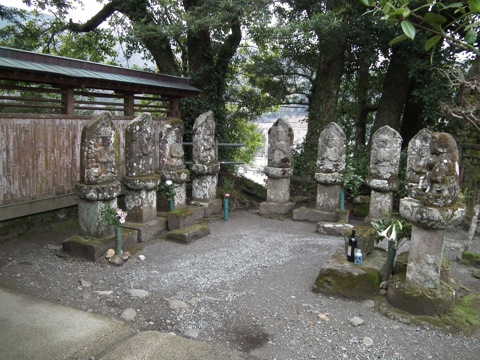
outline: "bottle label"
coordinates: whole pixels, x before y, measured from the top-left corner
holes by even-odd
[[[349,256],[349,258],[352,254],[352,247],[349,245],[347,249],[347,256]]]

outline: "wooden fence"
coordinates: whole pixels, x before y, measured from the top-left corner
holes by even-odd
[[[26,116],[1,114],[0,119],[0,221],[78,204],[75,194],[75,184],[79,179],[80,149],[80,140],[83,127],[92,117],[40,116]],[[125,174],[124,161],[124,133],[126,125],[134,118],[113,118],[120,136],[120,158],[118,170],[119,179]],[[162,124],[167,118],[153,120],[157,138],[154,151],[155,157],[155,163],[158,164],[158,135]]]

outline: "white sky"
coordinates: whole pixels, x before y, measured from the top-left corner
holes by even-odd
[[[79,21],[84,22],[101,9],[103,5],[99,4],[96,0],[81,0],[84,4],[83,10],[81,7],[70,13],[70,15],[73,21],[77,22]],[[15,7],[25,9],[30,9],[20,0],[0,0],[0,4],[11,7]]]

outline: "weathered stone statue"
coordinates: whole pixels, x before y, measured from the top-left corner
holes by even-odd
[[[398,178],[402,139],[397,131],[388,126],[384,126],[375,132],[372,138],[372,145],[370,163],[371,177],[367,180],[367,184],[371,189],[370,210],[367,220],[386,218],[391,215],[393,204],[393,192],[397,190],[399,185]]]
[[[463,204],[457,203],[458,185],[458,152],[456,144],[452,136],[446,133],[433,133],[424,128],[410,141],[408,149],[407,174],[407,187],[411,196],[400,200],[400,212],[403,217],[412,224],[411,241],[406,273],[406,284],[389,284],[387,298],[394,306],[401,307],[405,304],[413,302],[418,305],[417,312],[430,315],[445,312],[453,302],[454,291],[446,282],[440,287],[440,273],[443,254],[445,230],[448,226],[453,226],[459,223],[465,215],[465,208]]]
[[[156,190],[160,180],[160,176],[155,173],[154,166],[153,152],[154,146],[154,132],[152,119],[150,113],[144,113],[128,124],[125,131],[125,153],[126,173],[123,182],[126,187],[125,199],[129,222],[146,223],[155,219],[157,215],[156,206]]]
[[[280,117],[272,126],[268,132],[268,162],[264,172],[268,176],[267,183],[267,201],[260,204],[260,215],[270,215],[275,214],[282,215],[286,214],[295,207],[295,203],[290,202],[290,178],[293,174],[292,165],[293,130],[288,122]]]
[[[121,190],[121,186],[117,179],[117,169],[115,160],[116,156],[119,152],[117,139],[111,117],[109,113],[105,112],[96,117],[92,120],[83,128],[81,138],[80,169],[80,181],[76,186],[76,192],[79,198],[79,205],[78,205],[80,228],[80,235],[95,237],[102,237],[113,236],[113,228],[102,223],[101,220],[101,211],[104,206],[117,207],[117,197]]]
[[[331,221],[336,220],[336,213],[339,208],[340,195],[342,183],[345,171],[346,149],[346,137],[343,131],[338,124],[331,121],[320,134],[318,144],[318,153],[316,167],[315,179],[317,182],[317,193],[316,208],[318,216],[318,220]]]
[[[430,158],[430,146],[432,133],[429,129],[424,128],[411,139],[408,146],[408,152],[406,176],[406,185],[409,196],[415,199],[422,199],[425,187],[425,181],[427,169],[427,163]]]
[[[171,180],[175,187],[175,207],[186,207],[186,182],[188,181],[190,173],[185,166],[183,144],[184,125],[181,119],[177,118],[170,118],[165,124],[159,135],[159,171],[163,181]]]
[[[215,199],[217,182],[217,176],[219,169],[219,165],[216,154],[215,147],[215,121],[213,112],[209,111],[199,116],[196,120],[193,129],[193,163],[191,169],[195,176],[192,182],[192,199],[199,201],[207,201]]]

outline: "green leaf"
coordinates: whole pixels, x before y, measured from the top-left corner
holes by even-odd
[[[475,22],[465,27],[466,32],[467,31],[473,28],[477,28],[480,27],[480,22]]]
[[[370,7],[372,5],[373,1],[374,0],[358,0],[360,3],[368,7]]]
[[[389,42],[389,45],[393,45],[402,41],[406,40],[408,37],[404,34],[401,35],[393,39]]]
[[[471,11],[474,12],[480,12],[480,0],[468,0],[468,3]]]
[[[403,20],[400,24],[405,35],[411,39],[413,39],[415,38],[416,30],[414,26],[411,22],[407,20]]]
[[[426,51],[428,51],[438,43],[443,37],[440,35],[435,35],[431,37],[425,42],[425,43],[424,47]]]
[[[475,43],[477,39],[477,32],[473,30],[469,30],[466,34],[464,38],[464,40],[467,44],[471,44],[470,45]]]
[[[423,17],[422,21],[425,23],[433,25],[434,24],[442,24],[446,22],[447,20],[444,16],[430,12],[429,12]]]

